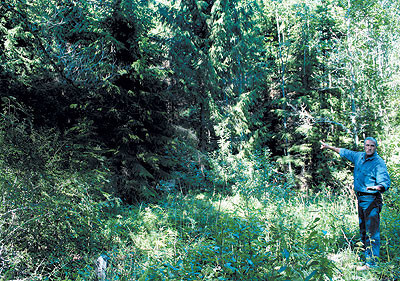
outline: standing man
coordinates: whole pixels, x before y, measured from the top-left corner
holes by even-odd
[[[380,239],[380,213],[382,206],[382,193],[388,189],[391,183],[387,168],[382,158],[375,152],[378,145],[376,139],[368,136],[364,141],[364,152],[357,152],[342,148],[334,147],[321,142],[321,149],[329,149],[334,151],[354,164],[354,190],[356,194],[358,202],[358,210],[360,233],[364,247],[365,255],[365,265],[357,268],[357,270],[367,270],[371,267],[375,266],[379,259]]]

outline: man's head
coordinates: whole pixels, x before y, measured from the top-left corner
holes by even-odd
[[[366,137],[364,141],[364,148],[366,155],[366,157],[371,157],[376,152],[377,144],[378,146],[376,139],[372,137]]]

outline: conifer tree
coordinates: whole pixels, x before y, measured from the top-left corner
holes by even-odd
[[[151,32],[153,27],[153,17],[151,8],[143,1],[125,0],[98,1],[74,1],[38,1],[29,5],[23,1],[1,2],[5,23],[2,39],[7,49],[1,56],[2,76],[14,78],[2,96],[12,96],[32,109],[34,124],[38,127],[55,127],[67,137],[75,139],[77,149],[82,150],[82,155],[98,155],[96,159],[106,159],[111,163],[115,177],[114,185],[119,195],[128,202],[155,194],[151,187],[155,181],[164,176],[168,165],[163,159],[164,147],[168,141],[170,132],[166,111],[167,99],[164,88],[160,42]]]
[[[167,5],[159,7],[163,22],[169,29],[172,36],[168,45],[169,49],[169,57],[170,67],[172,71],[170,91],[174,96],[174,110],[180,113],[178,118],[182,124],[187,124],[186,127],[194,129],[199,140],[199,150],[206,151],[213,141],[213,127],[210,118],[210,102],[215,94],[214,83],[214,78],[215,74],[210,59],[210,46],[211,42],[209,25],[211,8],[214,1],[183,0],[185,1],[173,1]]]

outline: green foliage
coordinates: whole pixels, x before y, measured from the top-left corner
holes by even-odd
[[[182,127],[175,127],[175,138],[167,149],[165,160],[171,162],[170,180],[163,180],[158,183],[158,189],[159,189],[167,193],[180,191],[186,192],[190,190],[206,190],[210,189],[212,172],[210,167],[208,155],[199,151],[198,146],[199,140],[193,132]]]
[[[274,197],[274,198],[239,195],[223,196],[209,196],[212,194],[173,194],[158,204],[143,204],[134,208],[122,208],[104,224],[104,235],[110,238],[109,242],[112,246],[107,253],[113,262],[107,272],[109,280],[206,280],[318,280],[343,278],[339,280],[354,280],[354,265],[357,261],[357,256],[354,237],[357,232],[357,217],[353,204],[345,197],[330,201],[322,197],[310,198],[299,196]],[[85,279],[93,278],[92,267],[88,264],[78,277]]]
[[[163,154],[175,138],[172,124],[194,132],[198,139],[198,147],[202,153],[229,148],[232,154],[268,147],[272,158],[277,161],[279,171],[288,174],[298,188],[309,189],[319,185],[321,177],[328,178],[328,186],[335,186],[335,169],[324,169],[324,159],[318,155],[318,141],[322,137],[341,146],[357,147],[359,140],[367,135],[386,135],[390,128],[396,126],[396,93],[398,47],[396,41],[398,30],[395,4],[368,3],[367,9],[358,3],[331,1],[279,1],[164,1],[111,0],[107,1],[34,1],[1,1],[0,42],[0,82],[3,96],[10,96],[31,108],[34,119],[33,128],[53,126],[63,134],[86,130],[85,136],[89,143],[103,149],[103,155],[112,161],[113,183],[115,190],[124,201],[131,202],[158,196],[153,187],[161,179],[166,179],[176,163],[171,162],[172,158]],[[80,146],[87,146],[85,139],[81,138]]]
[[[167,1],[111,0],[102,1],[2,0],[0,6],[0,94],[2,98],[0,132],[0,278],[7,279],[94,280],[92,259],[104,251],[111,257],[110,280],[139,280],[354,280],[353,264],[357,261],[356,222],[351,190],[351,174],[338,159],[319,150],[320,139],[341,147],[359,149],[360,140],[368,135],[378,136],[379,152],[387,161],[393,180],[393,188],[385,194],[382,267],[364,276],[398,279],[398,213],[399,93],[398,89],[399,31],[398,3],[366,1],[313,1],[197,0]]]
[[[161,178],[165,178],[170,167],[163,155],[165,148],[172,139],[170,133],[172,129],[168,120],[167,107],[169,97],[165,90],[167,86],[164,81],[166,73],[163,69],[163,53],[159,38],[152,33],[154,27],[151,9],[142,1],[126,0],[128,1],[68,1],[61,3],[54,1],[37,1],[31,4],[24,1],[1,2],[0,44],[0,80],[2,84],[1,97],[12,97],[19,103],[30,108],[33,119],[29,121],[35,129],[52,127],[57,131],[72,138],[76,135],[73,145],[95,147],[112,163],[110,169],[114,176],[111,184],[122,199],[128,203],[157,195],[151,186]]]
[[[400,226],[399,201],[400,172],[399,164],[395,164],[389,167],[389,171],[392,183],[391,189],[384,194],[384,205],[382,213],[383,218],[382,228],[385,234],[385,239],[381,242],[383,246],[384,257],[387,262],[386,264],[387,268],[383,268],[381,274],[383,276],[387,276],[394,279],[399,277],[400,273],[398,265],[399,261],[398,254],[400,251],[399,242],[400,244],[400,236],[398,230]]]
[[[208,2],[200,1],[172,1],[157,5],[160,16],[161,24],[166,37],[171,37],[171,40],[167,40],[165,47],[167,48],[169,61],[168,69],[170,70],[168,77],[170,81],[169,93],[174,96],[172,104],[175,113],[174,120],[188,129],[193,129],[196,133],[199,140],[199,148],[202,152],[209,151],[213,145],[213,141],[209,138],[213,137],[213,123],[211,119],[210,102],[217,91],[216,86],[213,82],[215,77],[213,66],[210,60],[210,47],[211,41],[209,29],[210,23],[210,13],[213,1]]]
[[[226,157],[227,162],[222,162],[222,153],[212,161],[212,172],[208,175],[217,186],[224,184],[231,189],[225,194],[212,190],[202,193],[173,192],[155,204],[143,203],[133,206],[123,205],[120,200],[104,192],[110,176],[101,157],[95,157],[95,151],[85,154],[78,163],[72,150],[66,150],[71,144],[53,131],[35,131],[27,121],[15,117],[22,112],[15,107],[14,114],[3,114],[1,137],[2,149],[0,186],[2,191],[0,216],[0,261],[4,264],[0,272],[2,279],[28,278],[34,280],[95,280],[94,261],[101,253],[107,254],[111,261],[107,274],[109,280],[320,280],[328,279],[354,280],[354,266],[358,261],[358,232],[357,217],[353,199],[344,192],[339,196],[322,193],[309,197],[302,193],[294,191],[275,169],[267,152]],[[398,224],[397,187],[399,174],[395,166],[390,166],[393,177],[393,191],[388,192],[383,213],[383,249],[381,267],[366,274],[364,281],[376,276],[394,279],[398,274],[398,239],[395,235]],[[182,146],[176,146],[182,161],[191,161]],[[72,160],[66,169],[65,159]],[[90,169],[95,161],[98,169]],[[187,179],[186,184],[194,184]]]
[[[1,168],[0,179],[1,200],[0,215],[0,246],[1,252],[0,257],[3,263],[0,274],[9,278],[27,277],[38,278],[44,274],[49,274],[57,268],[71,268],[76,258],[84,252],[95,252],[102,247],[102,238],[98,235],[100,223],[99,219],[100,203],[104,198],[102,191],[107,183],[108,172],[99,158],[93,159],[94,153],[88,150],[78,158],[73,158],[77,150],[71,151],[72,144],[65,140],[60,134],[53,130],[43,130],[39,132],[32,127],[28,111],[21,111],[19,107],[9,104],[10,111],[1,114],[0,141],[1,153],[0,164]],[[96,170],[89,170],[87,164],[92,161],[98,163]],[[29,117],[23,119],[20,115]]]

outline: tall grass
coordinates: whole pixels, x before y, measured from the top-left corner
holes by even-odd
[[[134,208],[121,208],[119,213],[104,223],[103,235],[108,238],[113,247],[106,252],[112,261],[108,271],[108,280],[379,280],[384,277],[388,280],[395,280],[397,262],[390,260],[384,253],[381,267],[369,272],[356,272],[355,267],[361,263],[356,210],[351,198],[340,196],[329,198],[321,195],[311,198],[303,197],[298,194],[290,198],[265,198],[245,197],[241,195],[222,196],[209,194],[185,195],[177,193],[170,195],[160,204],[144,205]],[[71,280],[94,280],[93,265],[87,264],[80,273],[67,277]],[[390,239],[385,231],[386,240]]]

